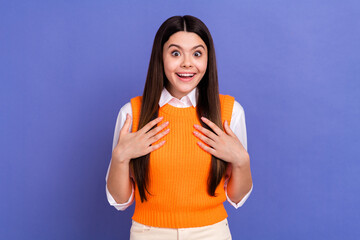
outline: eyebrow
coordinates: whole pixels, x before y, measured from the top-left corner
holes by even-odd
[[[194,46],[191,50],[195,49],[199,47],[202,47],[205,51],[205,47],[204,46],[200,44],[201,45],[198,45]],[[169,48],[173,46],[177,47],[181,49],[183,48],[176,44],[170,44],[168,48]]]

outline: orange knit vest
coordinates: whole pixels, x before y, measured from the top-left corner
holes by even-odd
[[[164,140],[166,141],[164,145],[150,154],[149,175],[149,180],[148,190],[152,195],[147,194],[147,201],[141,202],[139,192],[135,182],[135,210],[132,218],[133,220],[146,225],[165,228],[180,228],[199,227],[214,224],[223,220],[228,216],[223,204],[226,199],[224,188],[225,175],[215,191],[216,198],[211,196],[207,193],[207,180],[210,168],[211,160],[211,155],[200,148],[197,144],[198,139],[193,134],[195,124],[201,125],[196,114],[196,108],[192,107],[182,108],[177,108],[165,103],[165,105],[159,109],[159,116],[165,117],[159,125],[168,120],[170,131],[165,137],[154,144]],[[221,106],[222,123],[227,120],[230,125],[233,106],[234,102],[234,98],[228,95],[219,95]],[[131,99],[133,118],[132,132],[137,131],[138,127],[142,96]]]

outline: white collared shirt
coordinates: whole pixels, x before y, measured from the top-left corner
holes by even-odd
[[[245,118],[245,114],[242,106],[236,101],[234,103],[232,115],[230,123],[230,128],[238,138],[242,144],[247,151],[247,140]],[[164,88],[161,94],[159,102],[159,107],[169,104],[172,106],[180,108],[184,108],[192,106],[196,107],[197,101],[196,101],[198,92],[196,87],[187,95],[181,98],[180,100],[174,97]],[[131,103],[129,102],[120,109],[116,122],[113,140],[113,144],[112,149],[114,150],[118,141],[120,131],[123,126],[126,119],[126,114],[130,114],[132,118],[132,112]],[[134,185],[132,181],[132,191],[131,195],[129,199],[126,203],[120,204],[116,203],[116,202],[110,193],[106,184],[106,193],[109,204],[119,210],[123,211],[133,203],[134,199]],[[224,186],[226,197],[228,202],[237,209],[243,205],[248,198],[254,186],[252,186],[250,190],[243,198],[239,203],[235,203],[231,201],[227,194],[227,184],[229,180],[229,177],[226,177]],[[110,162],[105,179],[107,182],[110,167],[111,161]],[[130,129],[131,132],[132,126],[131,124]]]

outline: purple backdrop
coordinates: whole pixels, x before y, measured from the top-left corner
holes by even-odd
[[[360,203],[359,121],[360,117],[360,55],[359,46],[360,38],[359,1],[249,1],[132,1],[74,1],[0,1],[0,185],[1,189],[0,220],[0,239],[128,239],[134,205],[122,213],[108,205],[105,194],[105,175],[110,160],[113,134],[117,114],[121,106],[131,98],[142,93],[154,36],[161,23],[170,16],[190,14],[198,17],[206,23],[213,35],[217,56],[221,93],[233,95],[245,109],[248,138],[248,149],[251,159],[254,189],[246,204],[237,210],[225,202],[228,211],[230,228],[234,239],[359,239]]]

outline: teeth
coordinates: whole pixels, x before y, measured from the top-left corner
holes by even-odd
[[[178,74],[179,76],[184,77],[191,77],[195,75],[193,74]]]

